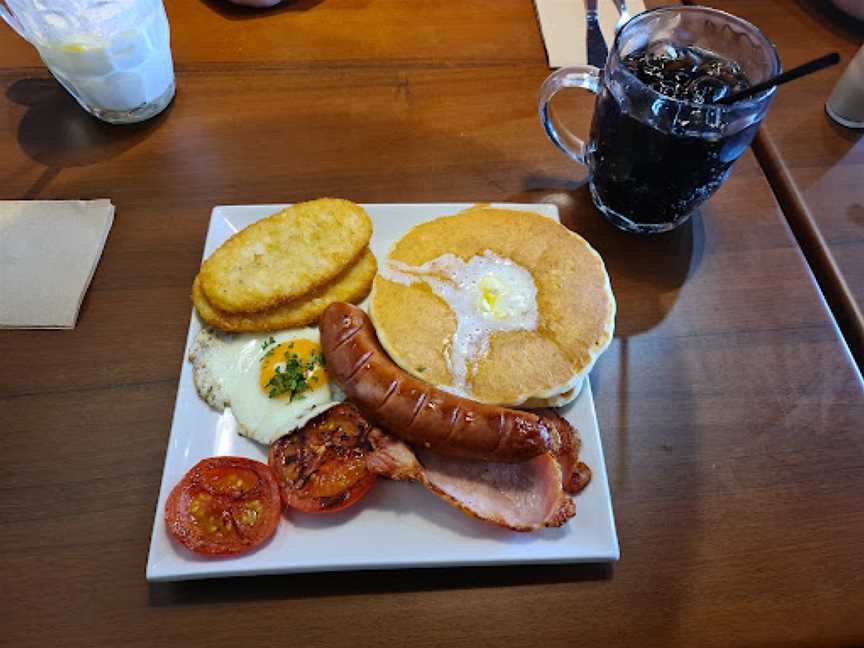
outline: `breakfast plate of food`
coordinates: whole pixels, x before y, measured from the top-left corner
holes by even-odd
[[[201,268],[190,289],[193,306],[148,557],[148,581],[319,571],[480,565],[615,561],[619,555],[610,495],[588,373],[612,339],[616,305],[602,259],[584,239],[559,224],[555,206],[530,204],[355,204],[345,200],[321,199],[293,205],[221,206],[212,211]]]

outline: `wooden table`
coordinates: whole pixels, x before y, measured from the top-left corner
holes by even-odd
[[[864,193],[864,130],[844,128],[830,119],[825,112],[824,105],[834,86],[852,58],[864,42],[864,25],[835,10],[824,0],[707,0],[706,4],[740,15],[760,27],[775,44],[786,68],[790,68],[831,51],[840,52],[842,64],[779,89],[755,148],[792,227],[809,260],[860,367],[864,365]]]
[[[116,221],[74,332],[0,331],[0,460],[4,476],[0,499],[0,605],[5,646],[449,645],[848,646],[864,642],[863,386],[763,174],[749,152],[701,215],[674,235],[645,240],[614,231],[596,216],[578,172],[545,138],[536,118],[536,91],[548,71],[530,2],[407,3],[402,0],[323,0],[258,14],[227,9],[215,2],[170,3],[179,93],[169,112],[145,125],[123,128],[105,126],[84,115],[8,30],[0,31],[0,190],[3,198],[111,197],[118,208]],[[605,256],[619,304],[616,339],[592,373],[623,557],[618,565],[451,569],[289,576],[149,586],[144,569],[190,308],[188,292],[199,261],[210,209],[215,204],[287,202],[333,194],[370,202],[493,200],[554,201],[568,225],[584,234]],[[583,101],[573,117],[587,121],[591,103]]]

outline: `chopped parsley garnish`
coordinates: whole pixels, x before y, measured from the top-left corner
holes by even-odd
[[[310,375],[315,371],[317,366],[323,366],[324,360],[322,353],[312,353],[305,362],[296,354],[287,350],[284,355],[285,359],[285,367],[276,366],[274,375],[267,384],[269,398],[276,398],[288,393],[290,402],[304,398],[303,393],[309,390],[313,384],[318,381],[318,377]]]
[[[418,366],[417,368],[416,366],[416,371],[422,373],[426,371],[426,367],[424,366]]]
[[[261,349],[264,350],[275,343],[275,339],[272,336],[262,342]]]

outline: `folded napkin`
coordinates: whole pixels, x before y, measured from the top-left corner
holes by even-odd
[[[0,201],[0,328],[35,328],[74,329],[80,307],[113,222],[114,208],[109,199],[86,201]]]
[[[587,63],[586,29],[586,16],[584,0],[534,0],[550,67],[555,68],[576,65],[583,65]],[[617,3],[612,0],[598,0],[598,16],[602,31],[610,52],[614,43],[615,27],[619,17]],[[644,0],[627,0],[627,6],[631,17],[645,10]]]

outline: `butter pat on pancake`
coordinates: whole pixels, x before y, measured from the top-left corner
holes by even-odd
[[[441,388],[484,402],[512,406],[563,404],[575,398],[593,362],[611,341],[614,323],[615,302],[602,260],[584,239],[553,220],[532,213],[479,206],[449,217],[444,217],[413,227],[392,249],[373,284],[369,311],[381,342],[394,361],[411,374]],[[467,371],[460,377],[460,347],[465,348],[467,339]],[[530,275],[532,286],[525,281],[524,274]],[[473,265],[478,272],[466,271]],[[494,263],[479,262],[490,258]]]
[[[323,311],[331,302],[342,301],[356,303],[365,298],[369,291],[377,269],[377,264],[374,254],[367,248],[357,261],[332,281],[292,301],[269,310],[250,313],[228,313],[217,309],[209,301],[201,289],[199,276],[195,279],[192,289],[192,301],[201,319],[212,327],[230,332],[247,332],[272,331],[305,326],[316,322]]]
[[[360,206],[345,200],[324,198],[295,205],[250,225],[233,236],[221,246],[203,263],[199,277],[200,288],[207,300],[215,308],[228,313],[246,313],[266,310],[290,301],[329,282],[360,256],[368,244],[372,231],[371,219]]]
[[[508,259],[502,258],[487,249],[482,255],[471,257],[467,262],[452,254],[445,254],[419,266],[412,266],[389,258],[382,272],[383,278],[406,286],[427,285],[437,297],[446,303],[456,318],[456,329],[446,350],[446,359],[453,390],[462,395],[471,396],[469,385],[477,359],[487,355],[492,334],[514,331],[534,331],[537,327],[538,313],[535,284],[530,273]]]

